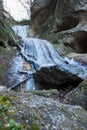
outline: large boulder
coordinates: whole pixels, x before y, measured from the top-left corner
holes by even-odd
[[[52,98],[45,97],[42,93],[38,95],[39,94],[34,94],[33,92],[21,93],[16,93],[12,91],[0,91],[0,129],[11,129],[15,128],[19,129],[40,130],[44,129],[45,130],[49,130],[47,129],[54,130],[63,130],[61,129],[68,130],[76,130],[74,129],[82,130],[86,130],[87,128],[87,113],[82,107],[69,105],[63,104],[58,102],[60,101],[57,100]],[[47,96],[47,91],[46,94]],[[49,92],[48,93],[49,95]]]
[[[76,105],[82,106],[83,108],[87,109],[87,80],[84,81],[80,84],[79,85],[76,89],[73,90],[65,96],[64,103],[66,103]]]

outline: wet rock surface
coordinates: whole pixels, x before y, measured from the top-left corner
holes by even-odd
[[[87,66],[87,54],[86,53],[82,54],[78,53],[71,53],[67,55],[67,57],[72,58],[76,61],[85,66]]]
[[[55,130],[65,129],[70,130],[81,129],[86,130],[87,128],[87,112],[82,108],[78,106],[66,105],[61,103],[60,104],[58,100],[51,98],[53,97],[48,97],[45,95],[49,95],[49,92],[45,91],[44,94],[45,94],[43,97],[43,94],[39,95],[32,92],[22,93],[16,93],[12,91],[8,91],[4,90],[6,91],[0,91],[0,107],[2,103],[2,106],[7,106],[7,108],[5,112],[4,109],[1,111],[0,110],[0,129],[8,129],[15,128],[19,127],[19,128],[24,130],[27,129],[33,129],[44,130],[42,129],[48,130],[48,129],[52,130],[56,129]],[[14,122],[12,126],[11,123],[11,122]],[[5,97],[5,101],[4,99]],[[1,106],[0,109],[1,110]],[[4,124],[3,122],[4,120]],[[5,114],[2,114],[3,113]]]

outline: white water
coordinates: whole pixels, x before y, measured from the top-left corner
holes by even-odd
[[[39,67],[48,66],[48,67],[50,66],[57,65],[61,67],[63,67],[63,69],[72,73],[73,74],[75,74],[84,79],[85,78],[87,77],[87,67],[83,66],[79,63],[75,61],[72,59],[67,58],[67,57],[63,59],[64,58],[61,58],[53,47],[52,44],[51,44],[46,40],[39,39],[35,38],[27,38],[27,28],[26,26],[22,27],[24,26],[16,26],[12,29],[14,29],[16,33],[17,34],[21,37],[22,37],[23,40],[25,45],[25,49],[24,47],[23,50],[25,52],[23,52],[27,57],[28,59],[28,56],[32,56],[30,57],[33,58],[36,63],[36,68],[39,69]],[[33,84],[34,85],[32,81],[34,80],[31,80],[32,83],[31,84]],[[30,85],[30,81],[27,84],[29,83]],[[31,87],[34,88],[34,86]]]
[[[61,58],[53,47],[51,43],[46,40],[44,40],[36,38],[27,38],[29,39],[25,39],[26,45],[24,54],[25,53],[27,55],[28,55],[34,58],[37,62],[38,64],[39,62],[40,66],[44,65],[42,66],[49,64],[49,65],[53,64],[51,65],[57,64],[61,64],[63,59]]]
[[[29,27],[28,25],[20,26],[15,26],[17,25],[13,26],[12,28],[17,35],[20,36],[21,40],[25,43],[24,44],[26,43],[26,39],[28,39]],[[24,90],[28,90],[26,91],[31,90],[40,89],[40,87],[38,83],[34,83],[36,82],[34,80],[32,76],[30,79],[26,81],[25,89],[23,87],[21,83],[21,88],[23,88]],[[22,76],[21,74],[21,82],[23,80],[24,76],[25,75]],[[19,68],[19,71],[23,69],[21,68]],[[28,51],[29,51],[29,50],[28,49]],[[21,63],[21,60],[20,61]]]
[[[60,57],[53,47],[52,46],[48,41],[34,38],[32,39],[33,38],[28,39],[28,33],[29,29],[28,26],[14,26],[13,29],[17,35],[19,35],[24,42],[27,43],[24,45],[26,45],[24,49],[24,53],[27,57],[29,55],[34,58],[34,59],[41,67],[44,66],[48,67],[52,65],[58,65],[63,67],[63,69],[67,70],[65,71],[69,70],[72,74],[75,74],[84,79],[87,78],[87,68],[78,63],[72,59],[71,60],[67,58],[64,59]],[[25,19],[29,19],[29,15],[27,14],[26,9],[24,12],[24,7],[16,4],[20,3],[17,1],[19,0],[15,0],[15,2],[18,2],[14,4],[14,1],[10,0],[4,0],[4,6],[15,19],[21,21],[19,20]],[[26,89],[28,90],[32,90],[36,89],[35,87],[37,86],[38,88],[38,85],[34,83],[34,79],[32,77],[31,79],[27,81],[26,85]],[[37,50],[39,51],[34,51]]]
[[[26,39],[28,37],[29,31],[29,26],[28,25],[20,26],[16,26],[16,25],[12,27],[14,31],[17,35],[21,37],[21,39]]]
[[[22,69],[23,65],[23,60],[21,56],[17,56],[14,58],[13,59],[10,64],[11,67],[9,69],[7,75],[9,75],[8,78],[10,85],[9,87],[13,87],[14,86],[23,80],[24,75],[20,75],[18,71],[21,69]]]

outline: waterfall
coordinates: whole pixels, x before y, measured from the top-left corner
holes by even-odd
[[[28,25],[20,26],[21,25],[18,26],[16,25],[12,27],[12,28],[17,35],[20,36],[21,39],[26,39],[28,36],[29,30],[29,26]]]
[[[27,25],[22,26],[20,25],[16,25],[12,27],[12,28],[17,35],[21,38],[22,44],[24,45],[23,48],[24,51],[26,52],[24,53],[28,53],[29,51],[27,46],[28,44],[28,40],[29,26]],[[30,90],[41,89],[41,88],[38,83],[35,82],[32,76],[31,78],[30,78],[26,81],[25,90],[28,90],[26,91]],[[25,75],[21,75],[21,82],[23,80],[24,76]],[[17,71],[22,70],[22,68],[21,68]],[[22,84],[21,83],[21,88],[23,88]],[[24,47],[26,46],[26,51]],[[22,62],[24,61],[19,60]],[[27,72],[27,71],[26,70],[26,72]]]
[[[13,29],[17,35],[18,34],[20,36],[24,45],[21,48],[21,53],[24,58],[31,66],[31,71],[35,73],[40,70],[45,70],[47,68],[48,71],[46,72],[48,73],[52,71],[51,76],[53,72],[53,76],[54,75],[60,75],[58,73],[65,73],[63,74],[67,77],[65,78],[64,79],[66,80],[68,76],[66,75],[76,75],[82,79],[85,79],[87,76],[87,67],[85,67],[80,64],[72,59],[65,58],[61,58],[58,54],[56,50],[54,48],[51,43],[46,40],[44,40],[36,38],[28,38],[28,26],[14,26]],[[26,89],[28,90],[32,90],[42,88],[40,85],[35,82],[33,76],[26,82]],[[30,74],[30,72],[26,70],[25,69],[24,73]],[[54,69],[55,67],[56,72],[52,70],[49,69],[53,67]],[[47,80],[44,76],[43,78],[47,81]],[[52,77],[51,80],[52,82],[53,78],[55,77]],[[44,75],[43,72],[41,72],[43,76]],[[53,82],[54,84],[55,82],[55,78]],[[61,78],[58,76],[59,80]],[[70,79],[70,76],[69,77]],[[72,78],[71,79],[72,81]]]
[[[25,48],[23,53],[27,56],[27,59],[31,57],[32,62],[33,61],[36,68],[37,69],[39,69],[43,67],[48,67],[55,66],[55,65],[65,70],[71,72],[69,73],[75,74],[84,79],[86,76],[87,78],[87,67],[84,66],[77,62],[72,59],[66,58],[68,57],[62,58],[60,57],[57,52],[54,48],[51,43],[46,40],[44,40],[36,38],[28,38],[24,40],[26,41],[25,44]]]
[[[38,84],[40,83],[36,83],[35,78],[48,82],[52,83],[53,84],[58,84],[56,85],[62,84],[63,80],[65,82],[71,82],[77,80],[77,76],[78,77],[82,79],[83,79],[87,78],[87,67],[85,67],[80,64],[79,64],[75,61],[73,59],[63,58],[60,57],[57,52],[54,48],[51,43],[46,40],[44,40],[36,38],[29,38],[28,36],[29,30],[29,26],[27,25],[22,26],[20,25],[16,25],[12,27],[16,34],[20,37],[23,44],[18,46],[20,46],[20,53],[22,56],[22,60],[26,60],[29,65],[30,63],[30,70],[22,70],[22,68],[24,67],[20,66],[15,70],[23,73],[23,76],[21,73],[21,77],[20,80],[22,81],[27,73],[28,79],[25,86],[27,90],[32,90],[41,88],[42,87]],[[10,7],[10,4],[8,4],[7,0],[5,0],[4,1],[4,6],[9,12],[17,20],[29,19],[29,16],[27,17],[26,9],[24,12],[24,7],[22,6],[18,6],[18,8],[19,10],[13,9],[15,8]],[[17,1],[19,0],[14,1],[17,2],[16,4],[20,3]],[[13,6],[15,7],[15,3]],[[24,2],[26,3],[27,0]],[[21,67],[21,70],[17,70],[20,69]],[[8,1],[12,1],[10,0],[8,0]],[[20,10],[21,8],[23,10]],[[31,76],[31,77],[28,76],[32,75]],[[13,15],[12,13],[13,10]],[[18,61],[17,64],[19,63]],[[24,74],[25,72],[26,74]],[[34,75],[34,79],[33,77]],[[11,5],[12,7],[12,4]],[[7,8],[8,7],[10,8]],[[22,17],[23,16],[25,17]],[[21,60],[20,61],[21,63]]]

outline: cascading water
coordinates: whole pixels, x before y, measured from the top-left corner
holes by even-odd
[[[25,51],[24,47],[26,44],[26,39],[28,39],[29,27],[28,25],[20,26],[15,25],[15,26],[12,27],[12,28],[15,32],[20,38],[22,42],[23,46],[23,49],[26,53],[27,51],[28,48],[27,47]],[[33,80],[33,76],[27,80],[25,86],[25,90],[29,91],[28,90],[40,89],[40,87],[38,83],[35,83],[34,78]],[[21,75],[22,76],[22,80],[21,81],[23,80],[24,76],[23,74],[23,76]],[[21,83],[21,88],[23,88],[22,84]],[[19,71],[23,69],[21,68],[20,68]],[[15,85],[11,86],[14,87],[14,86]],[[28,49],[28,51],[29,51],[29,50]]]
[[[28,71],[24,70],[18,70],[21,72],[22,71],[23,75],[25,73],[29,75],[29,76],[32,75],[30,79],[26,81],[26,85],[25,86],[26,90],[31,90],[44,88],[42,87],[35,82],[33,78],[33,74],[30,74],[30,72],[35,73],[42,68],[49,68],[48,70],[52,71],[49,69],[52,67],[54,67],[54,69],[56,65],[56,71],[60,68],[61,72],[64,71],[66,72],[64,73],[68,73],[65,76],[69,73],[73,74],[71,75],[76,75],[82,79],[86,78],[87,76],[87,68],[81,65],[80,65],[72,59],[71,60],[67,58],[67,57],[63,59],[64,58],[61,58],[53,47],[51,43],[50,43],[46,40],[44,40],[36,38],[28,38],[28,33],[29,27],[27,26],[14,26],[13,29],[17,35],[19,35],[21,37],[23,44],[23,46],[21,48],[21,53],[25,60],[29,63],[30,63],[31,67],[32,68]],[[54,84],[55,82],[55,80],[51,82]],[[52,74],[53,73],[54,76],[55,72],[54,72],[50,73]],[[51,79],[52,80],[53,76]],[[49,73],[48,71],[47,73]],[[56,75],[58,75],[57,73]],[[47,80],[46,78],[45,80]],[[66,81],[66,78],[65,79]]]
[[[14,26],[12,27],[16,34],[20,36],[22,43],[23,41],[23,46],[20,46],[20,53],[25,60],[29,63],[31,67],[29,71],[25,70],[21,70],[23,69],[21,67],[19,71],[17,68],[17,72],[18,71],[24,74],[24,73],[26,73],[28,77],[28,80],[26,81],[26,85],[25,85],[27,90],[30,90],[39,89],[40,87],[34,80],[33,76],[36,72],[36,77],[42,77],[39,79],[44,79],[44,81],[59,85],[59,83],[62,84],[62,81],[65,80],[68,82],[68,78],[70,79],[69,83],[70,82],[72,81],[72,77],[75,76],[73,79],[74,80],[78,78],[76,77],[80,77],[82,79],[87,78],[87,68],[81,65],[80,65],[74,61],[67,58],[64,59],[60,57],[56,51],[53,47],[48,41],[35,38],[28,38],[28,34],[29,28],[28,26]],[[22,79],[26,76],[24,75],[22,77]],[[55,76],[56,73],[56,78]],[[17,17],[19,17],[18,15]],[[31,78],[30,76],[31,74]],[[48,78],[47,76],[48,74]],[[62,75],[62,79],[61,77]],[[50,79],[52,80],[49,80]],[[59,80],[61,81],[58,81]]]
[[[27,25],[23,26],[19,25],[19,26],[16,25],[12,27],[12,28],[18,36],[22,39],[26,39],[28,36],[29,30],[29,26]]]

